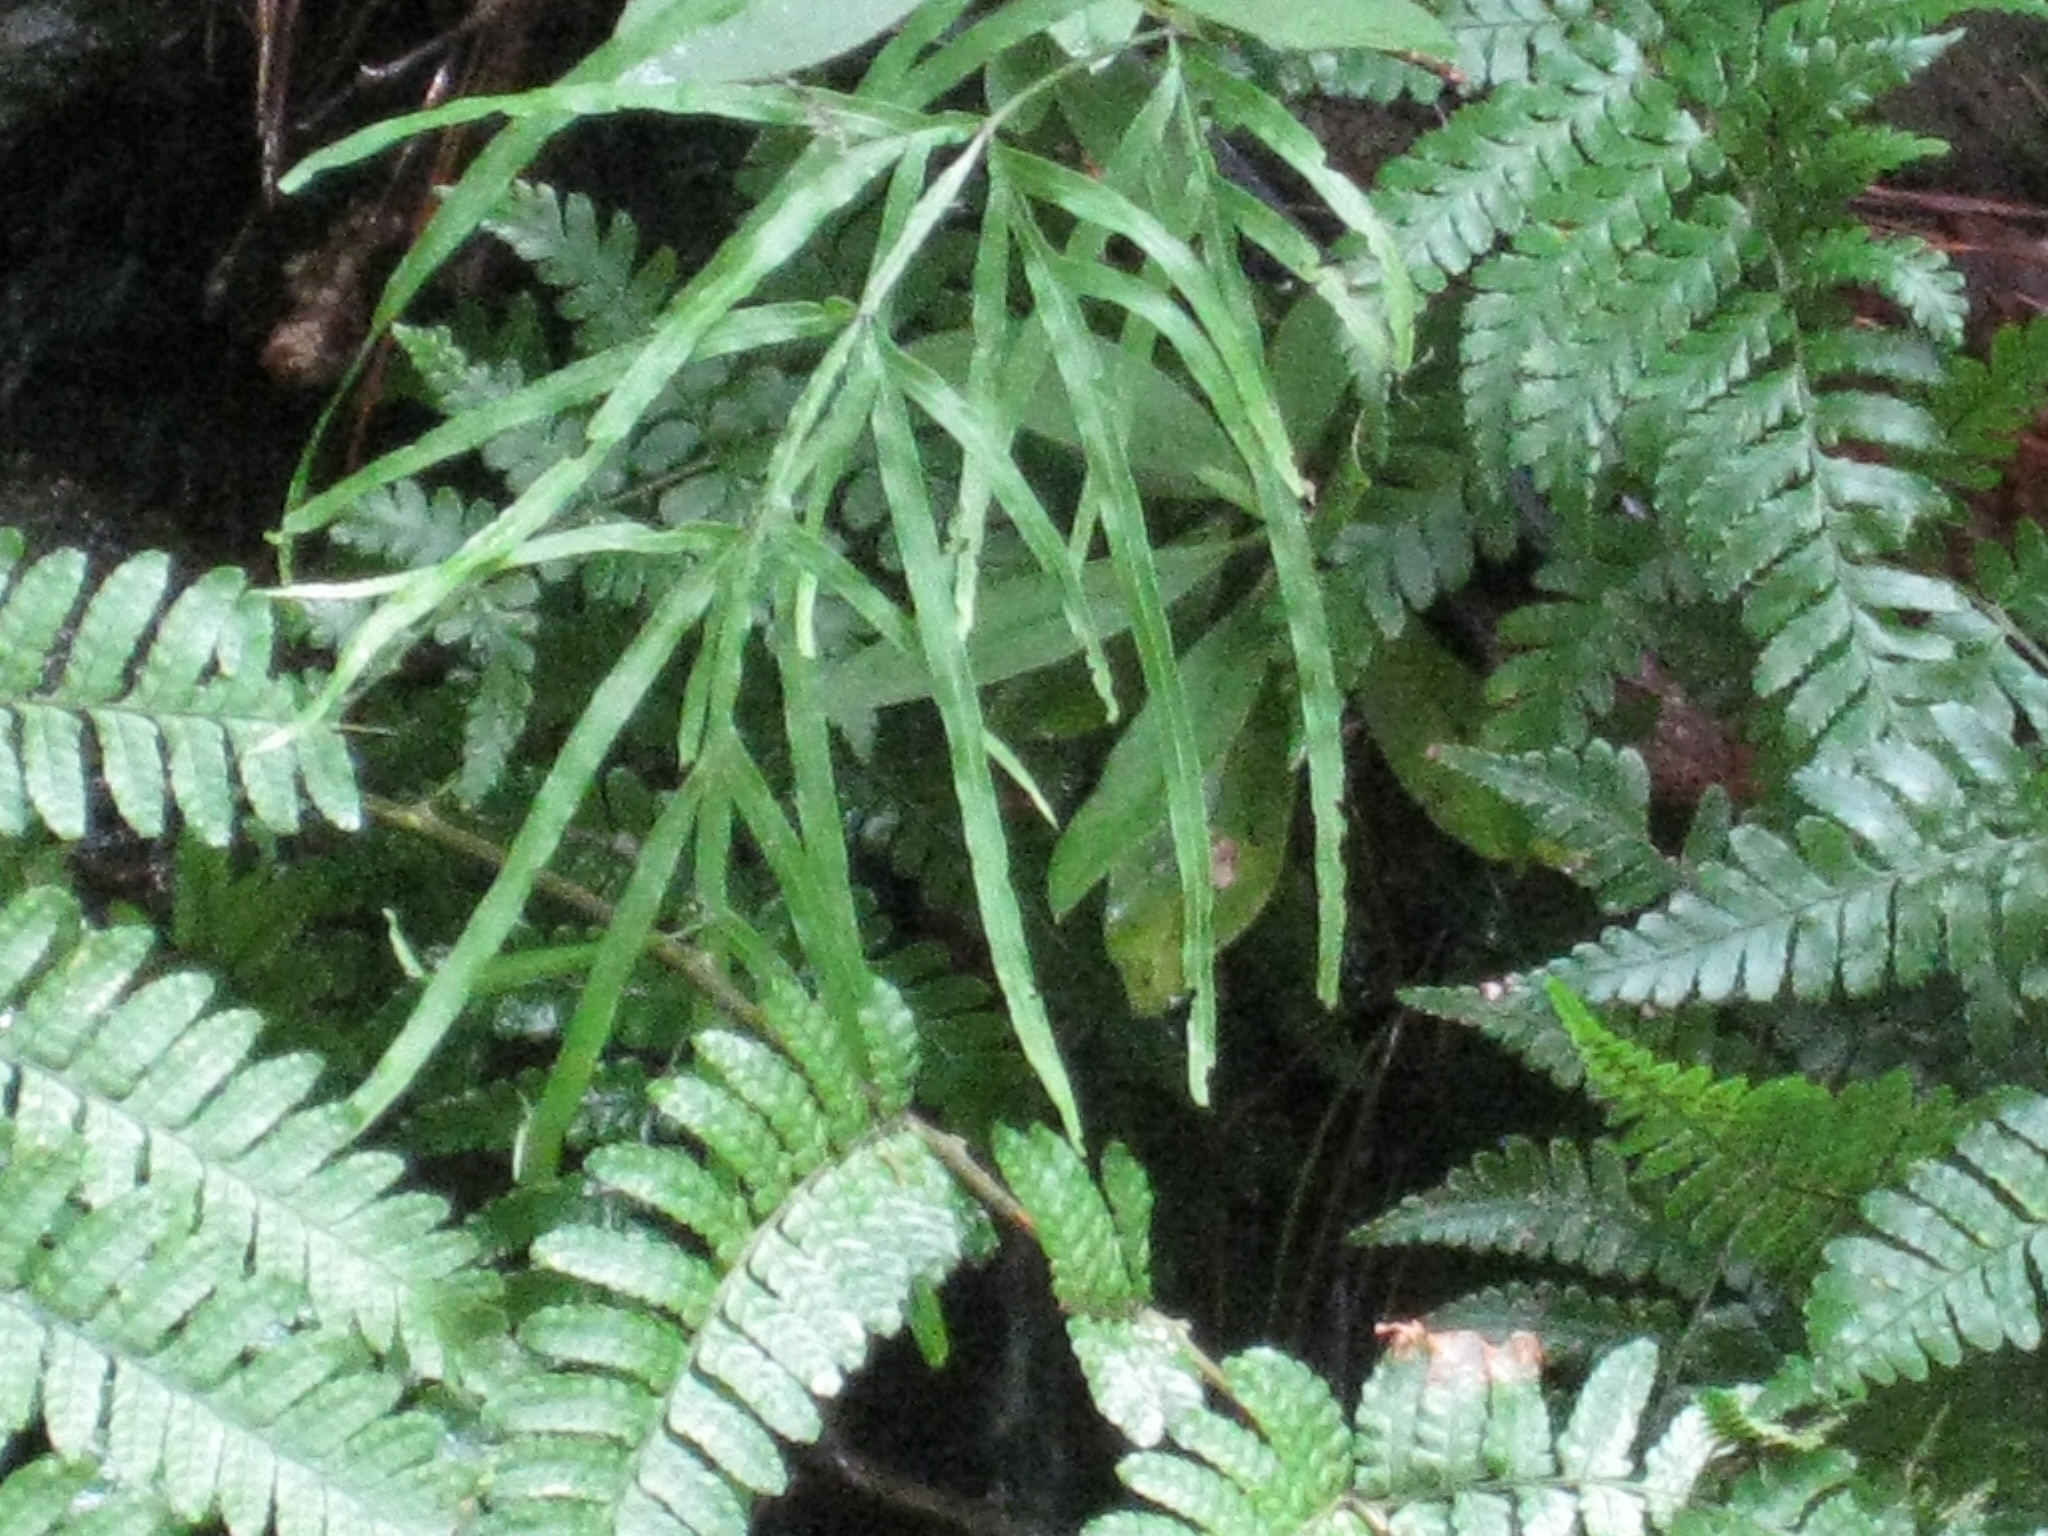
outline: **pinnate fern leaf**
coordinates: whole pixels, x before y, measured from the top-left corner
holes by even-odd
[[[320,1321],[357,1335],[379,1354],[401,1348],[413,1370],[434,1378],[454,1371],[445,1325],[491,1290],[482,1272],[469,1268],[475,1245],[446,1226],[445,1203],[428,1195],[394,1192],[403,1164],[388,1152],[344,1152],[354,1128],[336,1105],[306,1104],[320,1065],[306,1054],[253,1061],[250,1052],[262,1022],[248,1010],[208,1010],[211,982],[196,973],[170,973],[141,982],[153,941],[142,929],[86,927],[70,897],[46,888],[23,894],[0,911],[0,1094],[14,1135],[34,1141],[77,1136],[83,1163],[79,1196],[95,1208],[115,1203],[141,1184],[157,1199],[195,1210],[198,1239],[242,1269],[303,1289]]]
[[[555,1227],[535,1243],[534,1260],[582,1292],[527,1318],[519,1336],[539,1364],[498,1393],[489,1410],[506,1443],[481,1531],[744,1533],[751,1502],[783,1491],[789,1476],[781,1442],[812,1442],[824,1428],[819,1407],[865,1359],[870,1340],[898,1332],[919,1289],[942,1280],[981,1239],[980,1218],[922,1136],[901,1119],[915,1062],[913,1021],[885,990],[849,1031],[807,998],[780,990],[763,1009],[775,1041],[718,1030],[699,1036],[696,1071],[658,1081],[651,1094],[659,1135],[650,1141],[600,1147],[585,1171],[620,1219]]]
[[[1744,1077],[1718,1077],[1706,1066],[1682,1068],[1607,1030],[1586,1007],[1553,982],[1551,997],[1585,1064],[1587,1089],[1626,1134],[1621,1145],[1639,1189],[1658,1195],[1666,1217],[1685,1231],[1696,1252],[1710,1253],[1725,1244],[1733,1256],[1791,1283],[1803,1282],[1824,1241],[1845,1225],[1862,1195],[1892,1180],[1902,1168],[1948,1144],[1969,1118],[1946,1089],[1921,1098],[1904,1072],[1848,1084],[1834,1093],[1799,1075],[1753,1084]]]
[[[16,1136],[0,1167],[0,1340],[0,1435],[37,1426],[59,1458],[96,1467],[138,1516],[162,1524],[157,1498],[182,1522],[218,1518],[232,1536],[263,1536],[274,1528],[320,1536],[440,1536],[455,1529],[458,1502],[473,1482],[473,1470],[446,1453],[448,1427],[428,1414],[398,1408],[405,1384],[377,1367],[360,1334],[302,1323],[299,1288],[275,1277],[244,1277],[238,1251],[190,1225],[190,1208],[143,1187],[90,1210],[78,1199],[88,1166],[77,1141],[37,1145]],[[71,1477],[38,1462],[0,1484],[0,1501],[45,1508]]]
[[[533,265],[539,277],[557,291],[557,307],[577,328],[577,349],[585,356],[640,336],[650,329],[677,282],[674,255],[664,248],[641,264],[638,232],[631,218],[621,212],[602,219],[589,198],[579,193],[563,198],[546,185],[516,181],[485,226]]]
[[[2030,1098],[2009,1105],[1961,1136],[1951,1157],[1922,1162],[1897,1186],[1871,1194],[1862,1209],[1870,1230],[1832,1242],[1806,1308],[1812,1352],[1823,1381],[1841,1389],[1927,1377],[1930,1365],[1955,1366],[1966,1349],[2035,1348],[2041,1339],[2040,1283],[2048,1271],[2048,1099]]]
[[[19,535],[0,529],[0,834],[20,835],[34,818],[64,839],[84,837],[92,817],[92,783],[103,783],[115,814],[144,837],[162,834],[174,808],[205,841],[221,847],[233,837],[239,800],[260,824],[278,832],[297,832],[306,804],[337,825],[353,829],[361,820],[353,769],[339,730],[321,722],[297,726],[310,693],[299,680],[274,670],[272,612],[235,569],[218,569],[189,586],[165,607],[171,579],[168,557],[153,552],[128,559],[87,594],[87,557],[64,549],[27,564]]]
[[[1490,787],[1530,813],[1539,834],[1538,855],[1591,892],[1606,912],[1636,911],[1669,894],[1680,878],[1674,863],[1659,851],[1649,834],[1650,775],[1640,753],[1596,738],[1577,750],[1560,747],[1541,753],[1497,754],[1451,744],[1437,749],[1438,760]]]
[[[1681,1295],[1699,1296],[1711,1288],[1715,1272],[1711,1250],[1691,1243],[1683,1229],[1664,1220],[1630,1188],[1628,1163],[1615,1143],[1602,1139],[1582,1146],[1562,1139],[1543,1146],[1516,1136],[1450,1175],[1439,1188],[1406,1198],[1399,1206],[1354,1231],[1352,1241],[1375,1246],[1430,1244],[1557,1262],[1596,1275],[1638,1280],[1651,1275]]]

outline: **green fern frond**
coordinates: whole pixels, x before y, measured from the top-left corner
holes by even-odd
[[[47,1454],[17,1468],[0,1481],[0,1528],[14,1536],[170,1536],[184,1525],[161,1499],[148,1491],[109,1487],[92,1460],[70,1460]]]
[[[1451,744],[1437,749],[1438,760],[1488,786],[1531,814],[1539,833],[1536,855],[1589,891],[1607,913],[1638,911],[1670,893],[1681,877],[1675,863],[1660,852],[1649,833],[1650,776],[1639,752],[1595,738],[1577,751],[1562,746],[1545,753],[1497,754]]]
[[[1462,1533],[1507,1526],[1583,1521],[1589,1529],[1639,1529],[1644,1520],[1664,1529],[1687,1503],[1697,1478],[1720,1447],[1696,1409],[1684,1411],[1638,1462],[1633,1449],[1656,1376],[1657,1349],[1643,1340],[1606,1354],[1590,1374],[1566,1425],[1554,1434],[1540,1388],[1540,1350],[1526,1334],[1497,1346],[1474,1334],[1430,1334],[1417,1330],[1400,1333],[1363,1391],[1357,1414],[1360,1496],[1388,1515],[1443,1522],[1439,1528]]]
[[[1870,1194],[1862,1213],[1871,1230],[1830,1243],[1806,1309],[1811,1347],[1823,1383],[1837,1390],[1856,1390],[1862,1383],[1925,1379],[1931,1364],[1954,1367],[1967,1349],[2036,1348],[2041,1338],[2040,1286],[2048,1244],[2048,1100],[2032,1098],[2008,1105],[1961,1136],[1951,1157],[1923,1162],[1908,1172],[1902,1185]]]
[[[1674,1007],[1687,1000],[1769,1002],[1785,993],[1811,1000],[1872,995],[1885,985],[1916,986],[1945,969],[1975,998],[2032,993],[2042,982],[2036,942],[2044,917],[2037,894],[2048,847],[2023,786],[2029,775],[2026,756],[1967,706],[1944,702],[1923,708],[1919,730],[1939,751],[1897,741],[1800,774],[1799,789],[1822,814],[1800,819],[1790,840],[1753,823],[1730,831],[1725,857],[1700,864],[1686,887],[1632,927],[1611,929],[1554,967],[1556,975],[1588,1000]]]
[[[1803,1281],[1823,1243],[1844,1226],[1862,1196],[1892,1180],[1907,1165],[1946,1146],[1971,1117],[1946,1089],[1921,1097],[1903,1071],[1849,1084],[1834,1093],[1799,1075],[1753,1084],[1744,1078],[1716,1076],[1708,1066],[1682,1068],[1607,1030],[1590,1011],[1553,982],[1552,1000],[1585,1065],[1587,1089],[1625,1135],[1620,1147],[1638,1187],[1661,1191],[1665,1216],[1685,1231],[1696,1252],[1710,1253],[1726,1244],[1731,1255],[1791,1284]]]
[[[458,1504],[474,1485],[475,1465],[448,1455],[448,1426],[423,1412],[399,1408],[405,1384],[377,1368],[360,1334],[299,1324],[299,1289],[278,1277],[243,1278],[239,1247],[189,1226],[190,1209],[142,1187],[88,1210],[76,1198],[93,1175],[84,1149],[74,1144],[39,1151],[17,1133],[0,1169],[0,1338],[0,1436],[37,1426],[58,1456],[97,1466],[141,1516],[153,1517],[152,1492],[183,1522],[219,1518],[233,1536],[261,1536],[276,1527],[323,1536],[438,1536],[455,1530]],[[0,1498],[46,1503],[70,1478],[39,1463],[28,1467],[25,1496],[2,1484]]]
[[[1354,1230],[1351,1241],[1374,1246],[1429,1244],[1543,1260],[1570,1266],[1592,1275],[1638,1280],[1651,1275],[1682,1296],[1699,1297],[1712,1288],[1718,1271],[1712,1246],[1692,1241],[1685,1229],[1661,1218],[1631,1190],[1629,1167],[1621,1149],[1607,1139],[1580,1145],[1559,1139],[1545,1147],[1515,1136],[1497,1152],[1484,1152],[1433,1190],[1407,1197],[1397,1208]]]
[[[1116,1148],[1104,1156],[1106,1197],[1070,1143],[1042,1123],[1022,1132],[999,1127],[992,1149],[1007,1184],[1031,1217],[1034,1234],[1051,1267],[1054,1296],[1068,1313],[1115,1316],[1126,1314],[1150,1301],[1148,1217],[1151,1198],[1141,1168]]]
[[[2048,317],[2037,316],[2024,324],[2002,326],[1993,336],[1987,360],[1962,355],[1950,362],[1930,404],[1940,425],[1945,449],[1942,464],[1947,478],[1968,490],[1992,485],[2013,454],[2018,435],[2035,421],[2044,390],[2048,390]],[[2020,523],[2015,535],[2038,531],[2030,521]]]
[[[483,227],[517,251],[557,293],[557,308],[577,328],[577,351],[586,356],[646,334],[678,283],[674,253],[662,248],[642,264],[636,225],[624,212],[602,219],[589,198],[579,193],[563,198],[546,185],[516,181]]]
[[[83,838],[91,821],[94,783],[103,784],[115,815],[144,837],[161,835],[174,809],[206,842],[223,847],[233,836],[240,800],[259,823],[277,832],[296,832],[307,804],[339,827],[354,828],[361,820],[352,764],[340,731],[327,722],[299,725],[309,694],[299,679],[275,671],[272,612],[237,570],[222,568],[202,577],[169,602],[170,562],[162,553],[138,554],[88,591],[86,555],[66,549],[25,564],[23,540],[13,530],[0,530],[0,834],[21,835],[35,817],[61,838]]]
[[[481,1531],[743,1532],[751,1501],[783,1491],[789,1470],[778,1441],[811,1442],[823,1428],[817,1400],[833,1396],[865,1358],[869,1340],[899,1331],[919,1289],[940,1282],[982,1238],[981,1220],[921,1135],[901,1121],[915,1069],[914,1022],[886,987],[851,1030],[804,996],[778,992],[763,1009],[775,1043],[720,1030],[697,1036],[697,1072],[658,1081],[651,1093],[660,1139],[600,1147],[585,1171],[618,1220],[554,1228],[534,1244],[535,1263],[588,1289],[585,1297],[542,1308],[518,1332],[543,1368],[516,1377],[488,1406],[505,1439]]]
[[[153,942],[144,930],[86,928],[69,896],[45,888],[18,897],[0,912],[0,1078],[13,1135],[33,1141],[77,1135],[84,1164],[80,1196],[98,1208],[143,1183],[161,1200],[196,1208],[197,1238],[241,1268],[303,1288],[322,1323],[356,1333],[380,1354],[402,1349],[412,1370],[434,1378],[456,1367],[446,1330],[459,1311],[489,1293],[486,1276],[468,1268],[475,1245],[447,1226],[444,1202],[426,1195],[393,1193],[403,1165],[388,1152],[343,1153],[354,1129],[338,1105],[305,1105],[320,1063],[306,1054],[251,1061],[260,1021],[246,1010],[206,1011],[212,983],[196,973],[172,973],[141,981]]]
[[[1521,227],[1538,199],[1586,165],[1585,144],[1598,144],[1610,130],[1627,135],[1644,113],[1662,111],[1668,99],[1640,45],[1620,32],[1594,24],[1547,35],[1559,46],[1541,56],[1541,77],[1510,83],[1464,109],[1383,170],[1379,185],[1381,210],[1419,287],[1432,293],[1463,274],[1503,236]]]

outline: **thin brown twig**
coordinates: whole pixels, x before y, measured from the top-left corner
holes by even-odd
[[[758,1007],[735,988],[711,953],[664,934],[655,939],[648,951],[656,960],[684,976],[728,1016],[757,1032],[766,1032],[766,1020]],[[373,795],[365,797],[365,805],[380,824],[424,838],[493,869],[502,869],[506,861],[505,851],[487,838],[445,820],[428,804],[408,806]],[[565,906],[599,927],[609,927],[617,913],[613,905],[586,887],[545,869],[536,876],[533,890]]]

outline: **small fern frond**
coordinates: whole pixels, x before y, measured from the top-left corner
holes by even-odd
[[[621,211],[603,220],[588,197],[578,192],[564,199],[546,185],[515,181],[483,227],[515,250],[556,293],[559,313],[577,327],[576,344],[579,355],[591,355],[650,331],[678,280],[674,253],[661,248],[643,264],[639,259],[639,235],[633,220]]]
[[[1862,1213],[1871,1231],[1831,1242],[1806,1309],[1811,1347],[1823,1383],[1839,1391],[1856,1391],[1862,1383],[1925,1379],[1931,1364],[1954,1367],[1967,1349],[2036,1348],[2042,1336],[2040,1293],[2048,1244],[2048,1099],[2032,1098],[2008,1105],[1961,1136],[1951,1157],[1921,1162],[1901,1185],[1870,1194]]]
[[[174,809],[207,843],[224,847],[234,834],[239,798],[259,823],[277,832],[296,832],[306,803],[339,827],[354,828],[361,820],[353,769],[341,732],[329,722],[298,725],[311,692],[303,681],[275,671],[272,610],[233,568],[215,569],[165,604],[170,585],[169,557],[154,552],[130,558],[87,594],[87,556],[64,549],[25,565],[23,540],[13,530],[0,530],[0,834],[21,835],[34,817],[63,839],[83,838],[91,821],[92,783],[103,783],[115,814],[143,837],[161,836]]]
[[[891,990],[882,988],[853,1031],[804,996],[779,990],[762,1009],[775,1043],[721,1030],[698,1035],[696,1072],[660,1080],[651,1091],[659,1138],[599,1148],[585,1172],[618,1217],[608,1224],[571,1224],[545,1233],[533,1247],[536,1264],[587,1289],[584,1296],[543,1308],[525,1321],[518,1336],[544,1368],[516,1377],[488,1406],[505,1439],[481,1531],[741,1533],[751,1501],[783,1491],[789,1473],[779,1441],[810,1443],[823,1429],[818,1400],[836,1395],[875,1339],[900,1331],[916,1292],[943,1279],[983,1237],[982,1221],[919,1132],[902,1121],[915,1067],[914,1024]]]
[[[1966,489],[1982,489],[1994,483],[2013,455],[2017,437],[2036,420],[2044,391],[2048,391],[2048,316],[2037,316],[2026,323],[2002,326],[1992,337],[1988,360],[1961,355],[1950,362],[1930,404],[1940,426],[1945,449],[1941,460],[1947,478]],[[2015,533],[2039,532],[2034,523],[2022,521]]]
[[[1633,1449],[1658,1371],[1656,1346],[1640,1340],[1608,1353],[1592,1370],[1564,1429],[1554,1433],[1540,1387],[1541,1347],[1531,1335],[1517,1335],[1499,1346],[1471,1333],[1433,1334],[1412,1326],[1394,1331],[1388,1354],[1366,1385],[1358,1409],[1358,1496],[1384,1519],[1398,1514],[1405,1526],[1441,1529],[1461,1536],[1487,1529],[1570,1528],[1579,1521],[1591,1531],[1640,1530],[1646,1521],[1665,1530],[1690,1499],[1694,1484],[1720,1448],[1697,1408],[1684,1411],[1638,1461]]]
[[[1141,1168],[1118,1147],[1103,1158],[1107,1198],[1070,1143],[1042,1123],[1024,1132],[999,1127],[992,1150],[1006,1182],[1030,1216],[1034,1234],[1051,1267],[1054,1298],[1071,1314],[1123,1316],[1150,1301],[1149,1226],[1150,1191]]]
[[[1567,875],[1593,895],[1605,912],[1616,913],[1640,910],[1669,894],[1681,878],[1675,862],[1661,853],[1649,835],[1650,775],[1640,753],[1595,737],[1577,751],[1567,748],[1513,755],[1486,752],[1453,744],[1438,748],[1438,760],[1489,787],[1529,813],[1539,835],[1533,849],[1539,859]]]
[[[1717,1077],[1708,1066],[1682,1068],[1607,1030],[1585,1006],[1553,982],[1552,1000],[1585,1065],[1587,1089],[1625,1136],[1620,1146],[1638,1186],[1661,1191],[1664,1215],[1684,1230],[1696,1252],[1711,1252],[1725,1245],[1732,1256],[1792,1285],[1803,1282],[1823,1243],[1847,1223],[1862,1195],[1890,1181],[1908,1164],[1947,1146],[1969,1118],[1946,1089],[1921,1098],[1904,1072],[1851,1083],[1834,1093],[1798,1075],[1753,1084],[1743,1077]]]
[[[298,1288],[274,1277],[244,1278],[238,1249],[188,1227],[189,1210],[144,1187],[88,1211],[75,1198],[90,1168],[75,1142],[40,1151],[17,1136],[0,1166],[0,1328],[0,1434],[12,1436],[35,1424],[60,1458],[99,1464],[100,1474],[133,1495],[156,1493],[183,1522],[218,1517],[233,1536],[262,1536],[276,1526],[318,1536],[442,1536],[455,1530],[458,1503],[474,1484],[474,1468],[447,1454],[448,1425],[420,1411],[399,1409],[404,1383],[377,1368],[359,1334],[300,1324]],[[31,1468],[29,1496],[44,1496],[61,1475]]]
[[[1629,1168],[1620,1147],[1604,1139],[1583,1145],[1557,1139],[1545,1147],[1517,1136],[1453,1173],[1436,1189],[1407,1197],[1397,1208],[1354,1230],[1351,1241],[1372,1246],[1429,1244],[1559,1263],[1594,1275],[1639,1280],[1650,1274],[1682,1296],[1703,1296],[1715,1283],[1717,1267],[1711,1246],[1692,1242],[1684,1229],[1664,1220],[1631,1190]]]
[[[355,1332],[380,1354],[402,1349],[412,1370],[436,1378],[455,1369],[444,1331],[454,1313],[488,1293],[486,1276],[468,1267],[475,1245],[446,1226],[446,1205],[427,1195],[392,1193],[403,1164],[388,1152],[342,1153],[354,1129],[338,1105],[304,1105],[320,1070],[317,1059],[303,1054],[251,1061],[260,1021],[247,1010],[207,1011],[211,982],[196,973],[171,973],[138,984],[153,944],[144,930],[86,928],[69,896],[44,888],[17,897],[0,914],[0,1091],[14,1135],[34,1141],[77,1135],[84,1164],[80,1196],[97,1208],[142,1183],[159,1199],[196,1208],[198,1238],[254,1272],[304,1289],[323,1324]]]

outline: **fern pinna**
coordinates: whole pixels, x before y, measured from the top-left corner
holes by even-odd
[[[216,570],[187,587],[167,604],[171,562],[159,552],[135,555],[89,588],[86,555],[63,549],[29,562],[19,532],[0,529],[0,834],[20,835],[34,818],[64,839],[84,836],[99,791],[122,821],[146,838],[161,835],[173,810],[208,843],[225,846],[234,831],[240,798],[260,824],[279,833],[297,831],[307,803],[337,826],[353,828],[360,819],[353,769],[339,730],[332,723],[301,721],[311,693],[301,680],[275,671],[272,608],[235,569]]]

